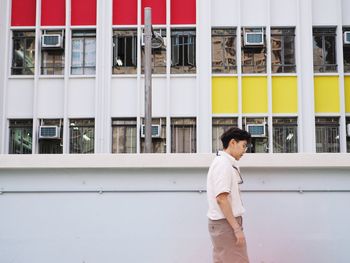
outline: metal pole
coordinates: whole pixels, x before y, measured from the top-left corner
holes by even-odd
[[[144,9],[145,25],[144,33],[145,49],[145,68],[144,66],[145,74],[145,153],[152,153],[152,124],[152,74],[151,51],[152,31],[151,8],[147,7]]]

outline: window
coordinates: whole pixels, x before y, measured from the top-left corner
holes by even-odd
[[[34,75],[35,66],[35,31],[13,31],[13,47],[12,62],[11,75]]]
[[[232,127],[237,127],[237,118],[213,118],[212,121],[212,152],[214,153],[218,151],[223,149],[223,146],[220,138],[223,133],[227,130]]]
[[[157,74],[165,74],[166,72],[166,47],[162,46],[164,47],[156,48],[152,48],[152,73]],[[164,29],[155,29],[154,32],[159,34],[163,39],[163,41],[166,41],[166,30]],[[141,58],[142,74],[144,74],[145,52],[144,45],[141,50],[142,54]]]
[[[294,28],[271,28],[271,40],[272,70],[273,73],[296,73],[295,56],[295,37]]]
[[[171,73],[174,74],[192,73],[196,73],[196,33],[195,29],[172,29],[171,32]]]
[[[330,72],[337,72],[336,53],[336,28],[321,28],[315,27],[317,28],[313,28],[313,51],[314,71],[315,73]]]
[[[39,135],[39,153],[42,154],[62,154],[63,152],[63,143],[62,139],[63,131],[63,120],[61,119],[42,119],[44,120],[40,120]],[[45,127],[50,129],[50,136],[47,136],[47,132],[44,130],[40,131],[40,127],[44,128],[45,129]],[[56,127],[56,134],[54,134],[54,132]],[[47,127],[50,126],[52,127]]]
[[[152,136],[152,153],[166,153],[166,118],[156,118],[152,119],[152,126],[155,125],[152,129],[152,133],[156,134],[155,130],[159,129],[161,129],[157,131],[159,132],[156,136]],[[145,139],[142,131],[140,131],[141,137],[140,144],[141,142],[141,153],[145,153]],[[141,122],[141,129],[144,129],[144,120],[142,117]]]
[[[249,118],[243,117],[243,129],[244,129],[251,133],[252,137],[250,146],[249,144],[247,152],[252,153],[266,153],[269,151],[268,136],[268,132],[267,117],[257,118]],[[252,128],[254,131],[254,126],[263,128],[264,132],[264,134],[256,133],[257,134],[252,134]],[[248,124],[250,128],[249,130],[248,128]]]
[[[298,143],[297,134],[297,118],[273,118],[273,152],[276,153],[294,153],[298,152],[298,146],[297,141]]]
[[[41,40],[41,74],[44,75],[63,75],[64,73],[64,30],[54,31],[48,31],[44,30],[42,34],[43,35],[47,36],[52,35],[57,35],[61,36],[57,39],[60,41],[62,45],[57,47],[45,47],[43,43],[43,40]]]
[[[70,153],[83,153],[81,154],[90,153],[94,153],[94,119],[74,119],[70,120]]]
[[[316,117],[315,121],[316,127],[316,151],[317,153],[328,152],[339,152],[340,150],[339,133],[339,118],[337,117]]]
[[[119,29],[113,31],[113,74],[136,74],[137,70],[137,29]]]
[[[242,73],[245,74],[262,73],[266,73],[266,49],[265,44],[253,45],[249,45],[245,44],[245,33],[258,33],[262,32],[263,34],[261,41],[266,44],[266,40],[265,32],[264,28],[242,28],[242,52],[241,57],[242,55]]]
[[[196,118],[173,118],[171,121],[171,133],[172,137],[171,144],[171,153],[196,153]]]
[[[212,73],[237,73],[236,62],[236,29],[232,28],[213,28],[212,31]]]
[[[31,154],[32,152],[32,132],[33,124],[32,120],[10,120],[9,123],[9,132],[10,136],[9,141],[9,154]]]
[[[344,43],[343,48],[344,64],[344,72],[349,73],[350,71],[350,43],[345,43],[345,41],[343,41]],[[350,31],[350,28],[343,28],[343,39],[344,37],[344,33]]]
[[[88,31],[82,31],[73,31],[72,36],[72,56],[71,75],[95,75],[96,57],[96,34],[94,30]]]
[[[136,118],[132,118],[134,119],[116,119],[112,120],[112,153],[136,153],[136,145],[137,135],[136,131],[137,125]]]

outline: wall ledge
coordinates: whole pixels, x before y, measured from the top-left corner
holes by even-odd
[[[208,168],[215,154],[67,154],[57,155],[34,154],[30,155],[0,155],[0,169],[17,169],[60,168],[156,168]],[[239,162],[240,167],[245,168],[320,168],[324,167],[333,168],[350,168],[350,154],[332,153],[302,154],[299,153],[295,154],[246,154]]]

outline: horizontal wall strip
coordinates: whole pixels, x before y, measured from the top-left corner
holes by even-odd
[[[128,168],[132,169],[137,168],[208,168],[215,157],[215,154],[84,154],[41,155],[35,154],[30,155],[0,155],[0,177],[2,169],[34,169],[57,168],[65,168],[63,169],[76,168],[84,169],[91,168]],[[245,168],[332,168],[350,168],[350,154],[334,153],[302,154],[299,153],[291,154],[286,153],[282,154],[274,153],[276,154],[246,154],[239,163],[240,167]]]
[[[110,193],[201,193],[206,193],[206,190],[3,190],[5,191],[0,191],[0,195],[7,194],[59,194],[70,193],[74,194],[85,193],[95,193],[99,194]],[[265,190],[251,189],[253,190],[243,190],[240,192],[251,193],[350,193],[350,189],[339,190],[319,189],[315,190],[307,189],[299,189],[283,190],[285,189],[273,190],[269,189]]]

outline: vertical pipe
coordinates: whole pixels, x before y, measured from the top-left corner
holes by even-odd
[[[152,75],[151,50],[152,32],[151,9],[152,8],[146,7],[144,11],[145,23],[145,31],[144,35],[145,41],[145,153],[151,153],[152,151],[151,122],[152,124]]]

